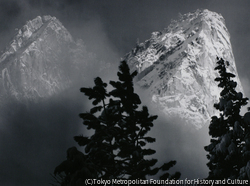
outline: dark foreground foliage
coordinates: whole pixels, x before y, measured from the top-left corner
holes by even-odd
[[[244,98],[242,93],[236,91],[237,83],[231,79],[235,77],[235,75],[227,71],[227,67],[229,66],[229,62],[226,62],[222,59],[218,59],[218,66],[214,69],[218,71],[220,76],[215,79],[215,81],[219,82],[218,86],[222,88],[220,95],[220,99],[219,103],[214,104],[215,108],[220,111],[220,117],[213,116],[209,127],[209,133],[212,137],[211,142],[205,149],[209,153],[207,156],[209,160],[207,165],[210,170],[209,174],[208,179],[220,180],[227,179],[239,179],[250,180],[250,113],[248,112],[243,116],[240,115],[240,111],[241,107],[247,104],[248,98]]]
[[[67,152],[67,160],[63,161],[60,165],[55,168],[54,177],[60,185],[84,185],[86,179],[137,179],[145,179],[149,176],[155,175],[160,171],[164,172],[160,179],[179,179],[181,173],[177,172],[171,176],[167,171],[176,164],[176,161],[171,161],[159,167],[156,167],[157,160],[149,157],[155,153],[155,150],[146,147],[147,143],[153,143],[156,139],[147,135],[153,126],[153,121],[157,119],[157,115],[151,116],[146,106],[140,107],[141,101],[138,95],[134,92],[133,83],[133,79],[137,74],[137,72],[130,73],[130,69],[125,61],[122,61],[119,67],[118,75],[119,81],[109,81],[114,90],[107,92],[107,83],[104,83],[101,78],[97,77],[94,81],[95,85],[93,88],[81,88],[80,90],[92,101],[93,107],[89,112],[79,114],[83,120],[83,124],[90,130],[94,132],[92,136],[75,136],[74,139],[83,148],[85,152],[78,151],[76,147],[69,148]]]

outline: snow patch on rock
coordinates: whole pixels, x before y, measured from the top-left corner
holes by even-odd
[[[144,89],[152,98],[152,100],[157,106],[161,110],[168,116],[176,115],[184,120],[187,124],[192,125],[197,129],[199,129],[210,121],[211,116],[217,113],[212,104],[218,101],[221,91],[214,80],[219,75],[214,69],[216,65],[216,56],[229,61],[230,65],[228,71],[236,75],[235,81],[238,83],[238,90],[242,92],[242,87],[238,76],[234,58],[230,41],[230,36],[225,24],[224,18],[219,14],[206,10],[198,10],[181,16],[178,21],[173,21],[165,30],[158,32],[153,32],[151,38],[143,43],[138,44],[132,51],[125,56],[132,70],[137,70],[139,73],[137,77],[137,84]]]

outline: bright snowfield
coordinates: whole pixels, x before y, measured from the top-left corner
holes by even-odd
[[[236,75],[236,79],[239,91],[243,91],[241,85],[237,72],[234,58],[230,41],[230,36],[225,24],[224,18],[219,14],[206,10],[198,10],[195,12],[181,15],[179,21],[172,21],[171,25],[167,28],[160,32],[153,32],[151,38],[143,43],[138,44],[126,57],[132,69],[140,71],[137,77],[137,84],[141,87],[150,95],[152,100],[159,109],[169,116],[176,116],[183,119],[187,125],[193,125],[193,128],[200,129],[210,121],[211,116],[216,114],[213,105],[219,98],[220,90],[214,80],[218,75],[214,69],[216,65],[216,57],[222,58],[230,62],[229,71]]]
[[[153,32],[151,38],[142,43],[137,43],[137,47],[125,56],[132,70],[139,70],[136,83],[140,88],[145,102],[149,104],[152,103],[152,112],[160,116],[155,125],[151,133],[156,139],[156,143],[151,146],[156,150],[159,161],[163,162],[170,158],[177,160],[177,164],[173,169],[182,173],[181,179],[189,178],[190,179],[205,178],[208,174],[206,154],[203,147],[209,144],[210,138],[208,134],[208,128],[211,116],[219,114],[212,105],[219,100],[220,90],[214,80],[218,75],[217,71],[213,70],[216,66],[217,57],[222,58],[228,61],[230,65],[227,70],[236,75],[235,81],[238,83],[237,90],[243,92],[240,80],[239,80],[232,49],[230,41],[230,35],[226,27],[224,18],[220,14],[206,10],[199,10],[180,16],[179,21],[172,21],[171,25],[160,32]]]
[[[95,77],[100,75],[99,67],[105,70],[117,72],[106,64],[100,64],[93,54],[89,53],[81,41],[74,41],[67,29],[54,17],[48,16],[40,17],[40,16],[26,23],[17,33],[13,40],[0,58],[0,91],[1,115],[0,119],[2,140],[0,145],[1,157],[4,161],[0,163],[1,167],[13,167],[12,171],[19,174],[11,174],[2,169],[0,173],[7,180],[6,185],[44,185],[52,179],[49,175],[59,163],[65,159],[66,149],[76,144],[73,140],[73,136],[83,133],[79,129],[81,122],[78,116],[84,106],[87,111],[88,101],[82,102],[84,95],[79,95],[79,86],[84,86],[83,79],[92,79],[88,85],[93,86],[93,79],[89,77],[94,70],[88,70],[91,68],[95,69]],[[177,164],[171,171],[180,171],[182,175],[181,179],[190,179],[205,178],[208,174],[206,154],[203,148],[209,144],[208,124],[212,115],[216,114],[213,106],[214,102],[218,100],[220,91],[214,79],[218,74],[214,69],[217,56],[229,61],[229,70],[237,76],[238,90],[242,92],[242,88],[238,77],[228,32],[223,17],[216,13],[206,10],[198,11],[181,16],[178,21],[173,21],[169,27],[160,32],[153,32],[151,38],[143,43],[139,43],[126,57],[132,70],[138,70],[139,74],[136,78],[136,84],[144,90],[138,92],[144,104],[150,106],[150,114],[159,116],[151,133],[156,139],[156,143],[152,144],[157,153],[157,157],[161,163],[171,160],[177,160]],[[80,84],[73,81],[81,79]],[[44,182],[37,183],[37,179]],[[24,105],[29,102],[28,108]],[[150,102],[155,103],[151,107]]]

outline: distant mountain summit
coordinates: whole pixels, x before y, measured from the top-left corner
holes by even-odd
[[[219,74],[214,70],[216,65],[217,57],[227,60],[230,64],[228,70],[236,75],[237,86],[239,91],[243,91],[237,72],[234,58],[230,41],[230,36],[225,24],[224,18],[219,14],[206,10],[199,10],[180,16],[179,21],[173,21],[168,28],[160,32],[153,32],[151,38],[142,43],[138,43],[136,47],[130,52],[125,57],[132,69],[138,71],[137,80],[137,84],[144,89],[150,96],[155,105],[169,116],[177,116],[181,118],[189,124],[194,125],[196,129],[200,128],[211,119],[211,116],[215,114],[214,103],[219,100],[220,90],[214,80]]]
[[[55,17],[47,16],[41,17],[39,16],[34,19],[26,23],[22,28],[18,30],[16,35],[11,42],[10,45],[3,54],[0,59],[0,65],[1,75],[0,79],[1,83],[1,94],[5,93],[14,96],[19,100],[26,99],[37,99],[37,97],[46,97],[52,95],[56,92],[65,88],[69,84],[70,80],[66,72],[62,67],[67,63],[69,63],[69,59],[66,54],[69,53],[69,47],[74,44],[73,39],[69,32],[64,27]]]
[[[137,43],[137,46],[125,56],[132,70],[136,70],[140,73],[137,76],[137,84],[144,89],[154,104],[168,116],[177,116],[198,129],[210,120],[211,116],[216,112],[212,105],[219,99],[220,90],[214,80],[218,75],[214,69],[216,65],[216,57],[222,58],[230,62],[228,70],[237,76],[235,80],[238,82],[238,91],[243,91],[237,72],[234,58],[230,41],[230,36],[225,24],[224,18],[219,14],[206,10],[199,10],[180,16],[179,21],[173,21],[167,28],[160,32],[153,32],[151,38],[142,43]],[[15,36],[3,53],[0,58],[0,101],[10,96],[20,101],[36,101],[42,98],[48,98],[61,92],[69,88],[76,79],[84,79],[82,75],[89,76],[88,72],[90,68],[97,70],[97,60],[92,53],[89,53],[81,40],[74,41],[71,35],[57,18],[50,16],[39,16],[34,19],[26,23],[22,28],[18,30]],[[106,63],[98,66],[101,68],[106,68]]]
[[[28,100],[32,101],[51,96],[69,87],[72,81],[72,74],[74,74],[79,67],[79,63],[83,61],[82,55],[87,53],[83,45],[82,41],[74,41],[71,35],[57,18],[50,16],[39,16],[34,19],[26,23],[22,28],[18,30],[14,38],[6,48],[0,59],[0,92],[1,96],[5,95],[9,95],[19,100]]]

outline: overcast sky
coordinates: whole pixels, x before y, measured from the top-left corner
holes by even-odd
[[[48,15],[56,16],[71,33],[76,38],[82,38],[92,44],[88,47],[94,47],[98,48],[98,44],[97,39],[101,37],[105,38],[112,46],[117,53],[122,56],[135,46],[137,39],[141,42],[149,38],[152,31],[162,30],[167,27],[172,19],[177,19],[179,13],[183,14],[200,9],[208,9],[222,14],[226,21],[227,27],[231,35],[231,40],[238,70],[241,76],[246,77],[245,66],[248,62],[250,57],[248,55],[250,35],[249,31],[250,27],[248,23],[250,16],[249,12],[250,2],[245,0],[155,0],[106,0],[102,1],[94,0],[40,0],[36,1],[32,0],[0,0],[0,40],[1,38],[0,50],[8,43],[15,32],[15,28],[20,28],[26,21],[34,18],[39,15]],[[100,36],[96,36],[100,30],[105,32]],[[93,32],[94,27],[97,33]]]
[[[104,58],[108,58],[105,55],[112,50],[116,55],[117,60],[119,60],[118,56],[122,57],[134,47],[137,40],[142,42],[149,38],[153,31],[162,30],[167,27],[172,19],[177,19],[179,13],[183,14],[200,9],[208,9],[222,14],[226,21],[227,27],[231,35],[231,41],[238,71],[245,87],[244,88],[247,96],[250,96],[248,87],[249,81],[248,77],[249,72],[247,66],[250,59],[249,55],[250,27],[248,23],[250,16],[249,12],[250,6],[250,1],[244,0],[154,0],[104,0],[102,1],[94,0],[11,0],[0,0],[0,50],[3,49],[13,36],[15,32],[15,28],[20,28],[26,21],[34,18],[39,15],[48,15],[56,16],[71,33],[76,38],[82,38],[87,43],[89,48],[94,50]],[[106,51],[102,45],[108,45],[110,50]]]
[[[250,90],[249,86],[250,80],[249,74],[250,46],[250,26],[249,22],[250,18],[250,1],[244,0],[0,0],[0,50],[4,49],[16,32],[15,29],[23,26],[25,22],[34,18],[39,15],[49,15],[57,17],[70,32],[75,39],[82,38],[88,49],[97,54],[99,58],[102,58],[118,66],[120,59],[135,46],[137,39],[141,42],[150,38],[152,32],[162,30],[167,27],[172,19],[178,19],[178,13],[184,14],[199,9],[207,9],[221,14],[225,18],[226,24],[231,36],[231,41],[238,71],[241,80],[243,84],[246,96],[250,98]],[[6,142],[0,142],[1,150],[7,149],[5,154],[1,156],[1,164],[0,179],[0,183],[7,183],[7,179],[12,179],[14,174],[15,183],[28,183],[29,176],[31,185],[37,182],[41,182],[41,179],[48,180],[44,175],[39,174],[39,169],[34,170],[38,162],[47,161],[43,165],[49,164],[51,169],[63,159],[59,160],[54,164],[54,159],[58,159],[65,157],[64,153],[69,145],[73,143],[66,141],[72,138],[74,133],[66,134],[65,131],[70,129],[70,125],[66,125],[62,133],[58,133],[59,122],[66,122],[61,118],[61,114],[69,118],[69,122],[77,121],[77,116],[81,109],[78,104],[76,108],[72,103],[67,103],[63,106],[54,100],[55,105],[46,110],[47,103],[38,108],[35,105],[31,117],[25,111],[22,106],[18,106],[19,111],[12,116],[10,115],[11,111],[5,111],[11,123],[9,128],[0,139]],[[55,149],[53,145],[48,147],[51,141],[64,138],[56,145],[61,146],[56,148],[63,155],[59,158],[57,154],[52,156],[48,149]],[[175,145],[185,146],[187,142],[183,136]],[[33,140],[34,144],[20,148],[25,144],[30,144],[29,136],[33,136],[35,140]],[[24,129],[20,125],[20,119],[28,123]],[[39,140],[46,134],[47,138],[42,144]],[[171,133],[170,137],[166,138],[169,142],[175,134]],[[43,119],[36,119],[40,117],[38,113],[44,114]],[[60,112],[49,112],[60,108]],[[44,158],[45,150],[49,158]],[[51,129],[49,124],[56,123]],[[70,131],[75,129],[78,127],[72,127]],[[26,155],[29,157],[30,161],[27,161]],[[42,166],[43,171],[48,169]],[[187,156],[192,158],[192,153]],[[37,123],[35,126],[30,123]],[[37,148],[37,144],[42,145]],[[2,169],[3,165],[6,169]],[[19,148],[20,150],[14,151]]]

